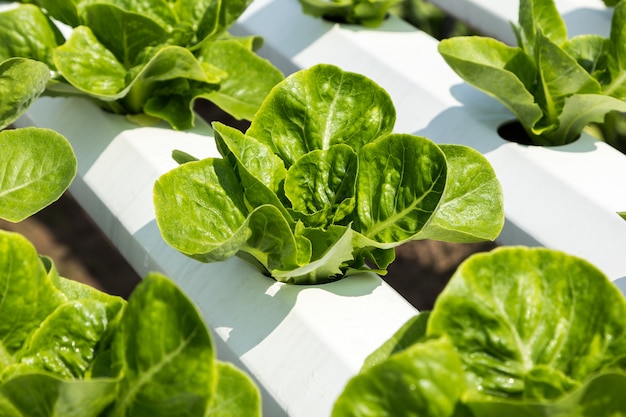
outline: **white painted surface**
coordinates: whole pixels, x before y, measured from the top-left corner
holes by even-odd
[[[484,35],[496,38],[512,45],[516,45],[516,40],[509,22],[518,23],[519,0],[429,0],[434,4],[451,15],[463,21]],[[601,0],[555,0],[556,5],[567,27],[569,37],[584,34],[599,34],[605,37],[609,36],[612,8],[607,8]]]

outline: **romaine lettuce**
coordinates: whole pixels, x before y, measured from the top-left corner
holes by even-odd
[[[149,274],[135,289],[128,300],[106,294],[86,285],[60,277],[50,259],[38,256],[32,244],[19,234],[0,230],[0,315],[4,318],[0,323],[0,415],[48,417],[54,415],[69,417],[111,417],[149,415],[156,417],[177,416],[231,415],[260,416],[260,395],[257,388],[247,376],[232,366],[217,361],[210,334],[196,308],[171,280],[158,274]]]
[[[198,1],[180,0],[169,2],[161,0],[136,1],[118,0],[85,1],[67,0],[41,0],[0,13],[0,39],[5,41],[0,48],[0,60],[19,55],[44,62],[55,72],[45,93],[61,95],[81,95],[97,101],[103,108],[116,113],[134,115],[146,115],[167,121],[174,129],[188,129],[194,122],[193,102],[198,98],[208,99],[236,118],[251,120],[267,92],[284,77],[277,68],[254,52],[253,48],[260,43],[231,37],[227,30],[249,4],[250,0],[208,0]],[[66,41],[50,18],[72,27],[69,37]]]
[[[343,71],[333,65],[318,65],[293,74],[275,87],[262,105],[245,134],[219,123],[214,123],[215,137],[222,157],[199,160],[178,154],[181,160],[190,161],[163,175],[155,184],[154,197],[157,223],[165,240],[180,252],[204,262],[222,261],[236,254],[255,264],[265,273],[280,281],[303,284],[330,281],[367,268],[366,262],[371,261],[382,275],[394,256],[394,247],[407,241],[426,238],[462,242],[496,239],[503,224],[502,192],[492,168],[483,156],[470,148],[454,145],[438,145],[423,137],[392,133],[396,110],[386,91],[363,75]]]
[[[494,39],[477,36],[448,38],[439,43],[439,52],[454,71],[468,83],[501,101],[516,117],[533,143],[540,145],[561,145],[575,141],[590,122],[602,122],[605,115],[612,110],[626,111],[626,33],[624,29],[626,13],[626,4],[618,5],[614,11],[610,38],[606,39],[596,35],[580,35],[568,40],[566,28],[553,0],[521,0],[519,8],[519,25],[514,27],[519,46],[512,47]]]
[[[582,259],[553,250],[542,248],[502,247],[489,253],[473,255],[461,265],[437,300],[431,312],[422,312],[408,322],[386,343],[366,360],[361,372],[350,381],[336,403],[332,417],[412,415],[439,417],[504,416],[620,416],[626,414],[623,386],[626,381],[626,299],[601,271]]]

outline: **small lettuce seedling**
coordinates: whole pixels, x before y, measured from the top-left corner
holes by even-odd
[[[326,282],[367,269],[366,261],[373,263],[382,275],[394,257],[394,247],[411,240],[430,239],[464,242],[496,239],[503,225],[503,200],[500,186],[490,165],[482,155],[466,146],[438,145],[424,137],[392,133],[396,115],[394,106],[387,92],[368,78],[330,65],[318,65],[292,75],[277,85],[265,100],[245,134],[220,123],[213,124],[218,148],[223,157],[188,162],[161,176],[154,186],[154,199],[157,223],[166,242],[184,254],[204,262],[222,261],[237,255],[258,266],[263,272],[279,281],[303,284]],[[192,159],[179,155],[181,161]]]
[[[4,40],[0,52],[0,60],[15,56],[28,57],[45,63],[55,72],[46,92],[52,95],[79,95],[95,100],[101,107],[115,113],[131,115],[136,121],[146,116],[167,122],[176,129],[191,128],[194,118],[193,103],[198,97],[211,101],[236,118],[250,120],[267,93],[284,76],[269,62],[254,53],[260,38],[234,38],[226,31],[248,6],[251,0],[180,0],[165,2],[161,0],[132,1],[118,0],[96,1],[56,0],[37,0],[0,14],[0,39]],[[66,41],[51,18],[73,28]]]
[[[506,247],[471,257],[460,266],[436,301],[432,311],[421,313],[409,321],[366,360],[361,372],[350,380],[334,406],[332,417],[420,415],[432,417],[561,416],[620,416],[626,414],[626,403],[623,392],[626,381],[626,299],[601,271],[582,259],[545,248]]]
[[[386,17],[390,9],[401,1],[399,0],[340,0],[336,1],[332,0],[299,0],[301,4],[303,12],[312,16],[325,18],[329,20],[372,27],[376,27],[380,25]]]
[[[568,40],[565,25],[552,0],[521,0],[519,10],[519,25],[514,27],[518,42],[517,47],[507,45],[494,39],[478,36],[449,38],[440,42],[439,51],[451,68],[465,81],[499,100],[514,113],[531,140],[538,145],[562,145],[575,141],[590,122],[602,122],[605,114],[612,110],[626,111],[626,29],[626,4],[619,4],[614,10],[610,39],[595,35],[581,35]]]

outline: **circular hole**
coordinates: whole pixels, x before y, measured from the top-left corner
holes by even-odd
[[[535,145],[530,137],[521,124],[518,120],[512,120],[502,124],[498,127],[497,131],[500,137],[508,141],[517,143],[525,145]]]

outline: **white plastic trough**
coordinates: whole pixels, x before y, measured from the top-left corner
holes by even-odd
[[[154,219],[151,190],[156,179],[176,165],[170,156],[172,149],[180,149],[198,157],[217,156],[210,128],[198,119],[198,126],[190,132],[175,132],[166,127],[139,128],[123,118],[105,113],[81,99],[41,98],[17,124],[42,126],[57,130],[71,141],[79,161],[79,171],[70,191],[141,276],[150,271],[160,271],[173,278],[196,303],[213,332],[220,358],[234,363],[249,373],[262,388],[265,416],[319,417],[329,416],[333,403],[350,377],[357,373],[364,359],[417,311],[375,274],[365,274],[322,286],[299,287],[282,285],[264,277],[238,259],[218,264],[201,264],[177,253],[162,241]],[[626,224],[615,212],[626,210],[626,156],[586,135],[572,145],[550,149],[524,146],[504,141],[495,133],[498,125],[512,118],[501,104],[460,81],[436,52],[437,41],[392,17],[376,30],[338,25],[303,15],[296,0],[256,0],[233,29],[233,33],[263,35],[266,44],[261,51],[287,74],[318,63],[330,63],[371,77],[390,93],[398,111],[397,132],[423,135],[441,143],[464,143],[481,151],[492,162],[505,192],[506,225],[499,241],[503,244],[545,245],[583,257],[597,265],[615,281],[626,276],[626,263],[623,258],[626,241]],[[460,8],[475,2],[455,0]]]

